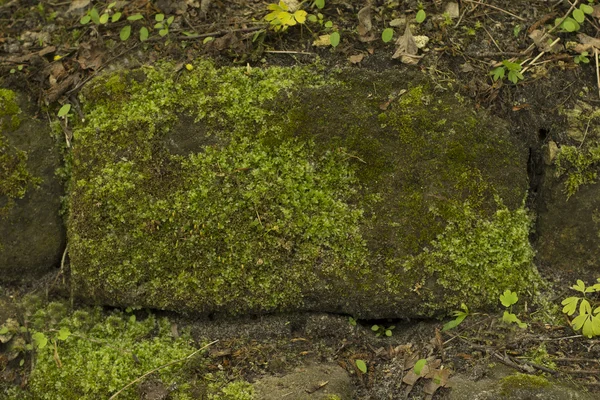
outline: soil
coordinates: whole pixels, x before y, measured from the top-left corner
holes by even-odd
[[[528,202],[533,210],[539,202],[543,175],[542,146],[550,141],[577,145],[566,134],[566,119],[557,111],[574,106],[577,99],[598,107],[600,100],[592,48],[589,63],[574,63],[577,52],[563,48],[561,44],[582,41],[580,33],[598,38],[600,9],[586,19],[578,32],[552,31],[552,40],[559,39],[559,46],[543,54],[528,35],[566,15],[571,7],[568,1],[460,1],[458,18],[442,17],[447,2],[439,0],[409,1],[371,1],[372,30],[361,35],[358,14],[369,2],[353,0],[327,0],[323,10],[306,7],[310,14],[322,13],[324,21],[331,20],[342,39],[337,47],[313,45],[318,36],[333,32],[309,21],[303,26],[291,26],[284,32],[274,32],[264,20],[269,2],[258,0],[159,1],[134,0],[120,9],[126,17],[139,13],[149,20],[159,12],[176,17],[164,38],[155,32],[142,44],[136,35],[141,22],[132,22],[134,35],[122,42],[118,35],[127,22],[81,25],[79,20],[88,7],[68,13],[70,2],[41,2],[30,0],[0,0],[0,74],[3,87],[25,91],[38,107],[41,120],[56,114],[63,103],[77,104],[76,93],[101,70],[151,64],[160,59],[170,59],[182,68],[197,57],[210,57],[218,64],[256,67],[305,65],[318,61],[326,68],[345,68],[406,71],[417,68],[432,78],[438,88],[456,93],[508,121],[513,133],[530,147],[530,190]],[[591,391],[600,391],[600,349],[596,343],[574,333],[559,313],[536,306],[523,319],[528,329],[509,328],[498,321],[500,315],[470,315],[458,328],[442,333],[440,321],[359,321],[354,327],[345,316],[313,314],[250,317],[234,320],[216,316],[210,321],[197,321],[171,314],[182,325],[192,324],[196,338],[222,338],[208,353],[214,367],[251,382],[265,375],[280,375],[313,361],[336,363],[349,372],[357,389],[355,399],[424,398],[425,379],[419,379],[409,393],[403,380],[418,358],[440,359],[453,373],[467,373],[475,379],[485,375],[488,363],[502,363],[519,372],[547,375],[568,380]],[[425,51],[419,50],[416,66],[391,58],[396,50],[395,40],[404,32],[404,25],[396,26],[393,40],[385,44],[381,39],[381,30],[405,17],[413,24],[413,34],[430,37]],[[17,299],[29,292],[47,293],[51,297],[68,293],[53,274],[35,286],[2,288],[3,297]],[[528,63],[541,54],[515,85],[506,79],[493,80],[490,72],[505,60]],[[580,277],[572,273],[553,271],[550,265],[537,265],[541,273],[551,281],[549,290],[558,292],[552,303],[565,296],[566,288]],[[1,360],[4,378],[16,384],[26,372]],[[375,337],[371,325],[395,326],[390,337]],[[451,389],[440,386],[433,394],[434,399],[447,399]],[[413,20],[420,5],[428,13],[420,25]],[[359,372],[355,360],[365,360],[368,373]],[[0,310],[2,319],[11,314],[9,307]],[[102,11],[108,2],[93,2]]]

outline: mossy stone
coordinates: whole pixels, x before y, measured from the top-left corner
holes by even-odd
[[[0,282],[31,281],[59,264],[65,240],[65,230],[59,213],[60,207],[60,198],[63,193],[62,186],[55,174],[60,158],[46,123],[36,119],[30,111],[24,96],[19,96],[14,92],[7,89],[0,89]]]
[[[508,288],[522,293],[534,289],[538,278],[531,264],[533,254],[528,239],[531,220],[522,204],[527,188],[526,164],[528,152],[501,121],[465,106],[449,93],[433,91],[424,77],[348,70],[327,75],[315,68],[216,68],[208,62],[198,62],[193,70],[174,76],[171,64],[129,72],[123,71],[98,77],[82,95],[87,122],[74,128],[73,175],[69,190],[69,234],[73,284],[79,296],[109,305],[130,304],[189,312],[261,313],[288,310],[315,310],[347,313],[364,318],[437,315],[470,301],[475,308],[496,305],[499,294]],[[179,132],[182,118],[187,124],[184,135]]]

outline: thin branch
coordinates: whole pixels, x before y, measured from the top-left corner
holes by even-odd
[[[522,21],[526,21],[526,19],[514,14],[510,12],[495,6],[477,1],[471,0],[464,0],[464,1],[469,3],[476,4],[488,7],[499,11],[507,14]]]
[[[175,364],[185,361],[193,356],[199,352],[214,344],[220,340],[216,340],[212,342],[195,351],[189,355],[185,357],[168,363],[158,367],[146,373],[132,381],[126,385],[121,389],[110,397],[109,400],[112,400],[118,396],[122,392],[132,385],[139,381],[143,379],[147,376],[157,371],[168,367]]]

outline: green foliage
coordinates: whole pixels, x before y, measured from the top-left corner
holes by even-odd
[[[355,361],[356,365],[359,370],[360,371],[364,374],[368,373],[367,372],[367,366],[364,360],[358,359],[356,360]]]
[[[71,108],[71,104],[67,103],[68,104],[64,104],[59,110],[57,114],[58,117],[61,118],[67,116]]]
[[[348,320],[350,325],[354,327],[357,326],[357,320],[355,318],[351,317],[349,317]]]
[[[519,80],[523,80],[524,78],[521,72],[522,68],[520,63],[511,62],[507,60],[503,60],[502,63],[503,65],[496,68],[489,73],[494,81],[504,79],[506,75],[506,71],[508,71],[508,78],[512,83],[516,84]]]
[[[427,363],[427,360],[425,359],[419,359],[415,364],[413,368],[413,372],[418,376],[420,376],[421,372]]]
[[[590,62],[590,61],[588,57],[589,53],[587,51],[583,51],[578,55],[574,57],[574,60],[575,64],[578,64],[582,63],[586,64]]]
[[[289,8],[285,2],[281,1],[278,3],[269,4],[267,7],[271,12],[264,17],[274,31],[285,31],[289,27],[298,24],[304,24],[307,16],[307,12],[303,10],[299,9],[293,12],[289,12]]]
[[[394,34],[394,30],[391,28],[386,28],[382,33],[382,41],[385,43],[387,43],[391,41],[393,37]]]
[[[315,7],[317,7],[319,9],[323,9],[325,6],[325,0],[315,0],[312,5]]]
[[[593,9],[590,5],[584,4],[580,4],[580,6],[574,9],[571,16],[566,17],[561,23],[561,18],[557,18],[555,21],[555,26],[560,24],[560,30],[568,32],[574,32],[579,31],[586,18],[586,14],[589,15],[593,13]]]
[[[164,14],[159,13],[155,15],[155,20],[158,22],[154,25],[154,29],[158,29],[159,30],[159,34],[162,38],[163,37],[167,35],[169,31],[169,26],[173,23],[174,19],[174,16],[170,16],[166,20]],[[142,34],[141,32],[140,35]]]
[[[519,318],[512,312],[512,306],[517,303],[518,299],[517,294],[507,289],[500,297],[501,304],[505,307],[510,309],[504,311],[503,316],[501,320],[507,323],[516,323],[520,328],[525,329],[528,325],[522,322],[521,322]]]
[[[331,46],[335,48],[336,47],[339,45],[340,41],[340,35],[338,31],[331,33],[330,38]]]
[[[455,319],[448,322],[443,325],[442,331],[445,331],[450,330],[456,327],[462,323],[465,318],[469,315],[469,311],[467,305],[466,307],[465,303],[461,303],[461,309],[464,311],[456,311],[452,312],[452,314],[455,318]]]
[[[582,149],[579,147],[562,145],[555,161],[556,169],[556,177],[567,175],[565,183],[565,192],[568,198],[575,194],[581,185],[588,184],[594,184],[597,180],[597,172],[595,167],[600,160],[600,146],[593,146]]]
[[[422,9],[420,9],[416,14],[415,18],[416,22],[420,24],[421,23],[426,19],[426,12]]]
[[[578,280],[578,282],[570,288],[582,294],[579,296],[573,296],[565,299],[560,303],[564,306],[562,311],[569,316],[573,316],[577,311],[578,304],[579,306],[578,315],[571,321],[571,325],[576,331],[581,329],[583,335],[589,338],[596,336],[600,336],[600,301],[599,297],[596,293],[600,292],[600,278],[598,278],[597,283],[591,286],[586,286],[582,280]]]
[[[375,332],[377,337],[385,336],[388,337],[392,336],[393,332],[391,331],[396,328],[393,326],[386,327],[383,325],[372,325],[371,330]]]
[[[330,20],[324,20],[324,15],[321,13],[317,13],[316,15],[310,14],[307,18],[310,22],[317,23],[326,30],[330,30],[333,26],[333,22]]]

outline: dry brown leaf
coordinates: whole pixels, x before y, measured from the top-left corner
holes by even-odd
[[[404,376],[402,382],[410,386],[412,386],[422,377],[419,375],[415,374],[413,370],[409,370]]]
[[[77,61],[80,65],[82,69],[90,69],[95,71],[102,65],[104,57],[106,53],[104,48],[102,44],[98,42],[85,42],[80,45],[78,51]]]
[[[366,56],[363,54],[356,54],[358,55],[353,55],[348,58],[351,63],[356,64],[360,63],[363,59]]]
[[[368,5],[360,10],[359,10],[358,14],[359,24],[357,29],[360,36],[364,36],[370,32],[372,28],[371,16],[370,12],[372,6]]]
[[[563,46],[557,42],[554,46],[550,47],[550,44],[554,41],[554,37],[548,34],[542,29],[537,29],[528,34],[529,38],[533,40],[536,46],[539,51],[548,52],[556,52],[561,51]]]
[[[600,18],[600,4],[593,6],[593,11],[591,15],[596,18]]]
[[[396,41],[397,49],[392,57],[393,59],[400,58],[400,62],[411,65],[416,65],[422,57],[417,56],[418,49],[410,28],[409,24],[407,24],[405,30],[404,34]]]
[[[78,11],[86,7],[90,4],[90,0],[72,0],[72,1],[67,11],[67,14]]]
[[[600,49],[600,39],[591,37],[585,34],[581,33],[580,32],[577,36],[580,42],[580,44],[574,47],[573,50],[580,53],[584,51],[587,51],[593,48],[595,48]]]

